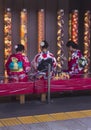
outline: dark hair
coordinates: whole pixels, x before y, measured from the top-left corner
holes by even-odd
[[[49,46],[48,42],[45,40],[43,40],[40,44],[41,47],[42,47],[42,49],[46,48],[46,50]],[[41,44],[42,43],[44,43],[44,45]]]
[[[17,44],[15,47],[16,52],[22,51],[26,50],[25,49],[24,45],[20,44]]]
[[[66,45],[68,47],[72,46],[72,48],[77,49],[78,49],[78,45],[73,41],[68,41]]]

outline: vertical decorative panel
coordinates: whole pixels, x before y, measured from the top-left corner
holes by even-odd
[[[44,9],[42,9],[38,11],[38,52],[40,52],[40,42],[45,39],[45,20]]]
[[[90,59],[90,34],[91,20],[91,12],[90,11],[86,11],[84,15],[84,56],[88,61],[88,65],[84,68],[84,72],[87,73],[89,71]]]
[[[21,41],[21,45],[22,43],[25,47],[25,48],[27,52],[27,10],[25,9],[24,8],[21,12],[21,20],[20,31],[21,35],[20,33]]]
[[[12,21],[11,10],[12,9],[8,8],[5,10],[4,17],[4,44],[5,46],[4,50],[5,64],[7,60],[7,59],[12,52],[12,38],[11,34],[12,22],[11,24]],[[6,75],[6,70],[5,72],[5,77]]]
[[[75,42],[76,43],[78,43],[78,10],[73,10],[71,14],[70,12],[69,23],[69,40],[71,40]]]
[[[72,16],[72,40],[76,43],[78,43],[78,10],[74,10]]]
[[[57,67],[59,71],[60,69],[61,71],[62,67],[64,60],[63,61],[64,57],[64,53],[63,49],[64,43],[63,39],[64,33],[63,27],[64,23],[64,19],[63,18],[64,14],[64,10],[59,10],[57,13]]]
[[[69,40],[72,40],[72,36],[71,38],[72,34],[70,33],[72,33],[71,29],[72,31],[72,22],[71,17],[72,19],[72,13],[70,13],[69,16],[69,24],[68,22],[69,26],[69,31],[68,29],[69,33],[68,32],[69,36]]]

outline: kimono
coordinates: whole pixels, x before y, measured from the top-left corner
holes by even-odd
[[[5,66],[6,66],[7,75],[9,76],[10,81],[19,81],[24,82],[28,80],[28,75],[27,74],[30,70],[30,63],[27,57],[28,56],[26,56],[19,52],[19,53],[14,54],[10,55],[10,56],[7,61]]]
[[[79,77],[82,75],[79,75],[83,73],[83,67],[80,67],[79,64],[79,60],[82,56],[81,51],[79,50],[74,51],[76,52],[72,52],[70,59],[68,62],[68,71],[70,75],[72,78]]]
[[[48,63],[52,64],[51,65],[51,69],[52,75],[54,75],[56,70],[57,63],[55,58],[53,54],[48,51],[46,53],[42,52],[38,53],[34,58],[32,62],[32,64],[36,72],[37,70],[37,72],[40,71],[46,73],[46,77],[47,75],[48,67]],[[46,66],[47,66],[47,67],[46,68]]]

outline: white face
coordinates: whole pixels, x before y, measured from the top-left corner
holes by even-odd
[[[73,50],[72,45],[71,47],[70,45],[69,49],[72,53]]]
[[[43,47],[42,52],[47,52],[47,50],[48,49],[44,48]]]

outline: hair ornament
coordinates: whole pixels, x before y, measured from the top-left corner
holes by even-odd
[[[40,45],[41,46],[43,47],[45,44],[45,42],[41,42]]]
[[[15,45],[15,49],[19,48],[18,47],[18,45]]]

